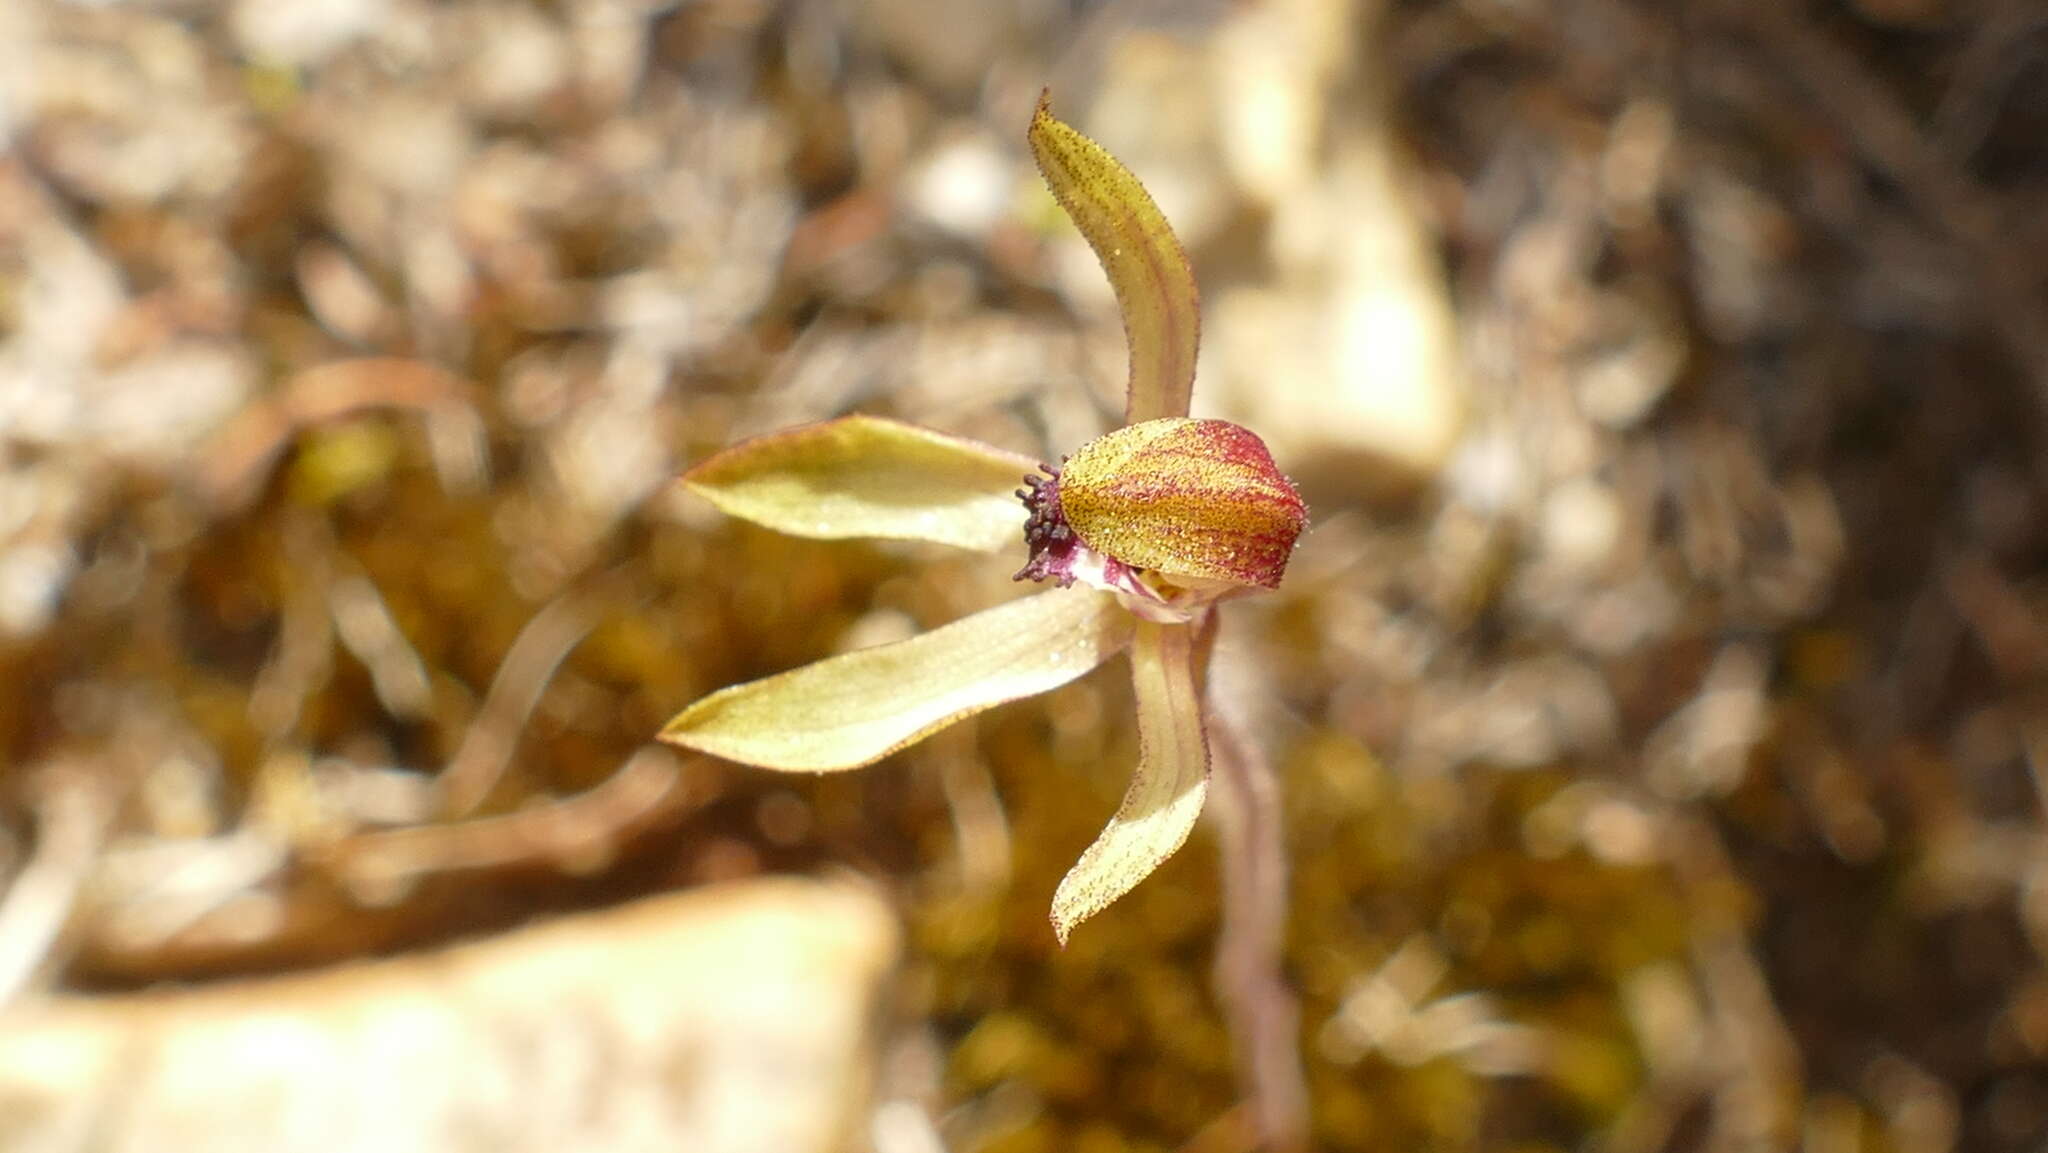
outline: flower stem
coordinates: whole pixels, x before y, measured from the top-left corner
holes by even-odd
[[[1212,810],[1217,814],[1224,904],[1213,980],[1237,1049],[1239,1073],[1261,1145],[1269,1153],[1306,1149],[1308,1133],[1308,1095],[1300,1056],[1298,1002],[1284,975],[1288,884],[1279,784],[1270,763],[1212,699],[1207,718],[1212,761]]]

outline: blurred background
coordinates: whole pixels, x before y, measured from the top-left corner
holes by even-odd
[[[862,774],[794,779],[676,755],[649,737],[696,695],[839,650],[898,638],[1013,594],[1014,559],[777,538],[678,497],[672,474],[732,438],[858,409],[1056,456],[1117,422],[1125,351],[1107,284],[1032,172],[1022,134],[1038,91],[1140,173],[1192,252],[1206,303],[1197,409],[1257,428],[1307,492],[1315,521],[1280,593],[1231,606],[1216,675],[1283,777],[1292,878],[1289,949],[1316,1149],[2022,1151],[2048,1140],[2048,525],[2048,211],[2048,19],[2032,0],[1111,0],[473,0],[7,0],[0,25],[0,1149],[85,1150],[1240,1150],[1254,1148],[1210,974],[1220,922],[1213,831],[1057,951],[1045,918],[1053,884],[1114,808],[1136,753],[1119,669],[977,719]]]

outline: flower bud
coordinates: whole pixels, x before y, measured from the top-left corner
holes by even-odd
[[[1237,586],[1277,587],[1306,519],[1306,507],[1294,485],[1278,469],[1264,443],[1247,428],[1222,420],[1165,418],[1125,427],[1082,446],[1048,479],[1034,477],[1020,494],[1031,512],[1026,531],[1032,557],[1019,578],[1085,579],[1097,558],[1115,587],[1127,583],[1124,570],[1155,573],[1171,581],[1222,582]]]

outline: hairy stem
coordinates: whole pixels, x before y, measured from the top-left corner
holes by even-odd
[[[1232,718],[1212,703],[1207,713],[1212,762],[1211,810],[1217,813],[1223,887],[1223,916],[1214,975],[1216,989],[1237,1048],[1240,1074],[1262,1148],[1277,1153],[1305,1148],[1308,1134],[1308,1096],[1300,1057],[1298,1003],[1283,974],[1288,884],[1279,784],[1271,764],[1244,735]]]

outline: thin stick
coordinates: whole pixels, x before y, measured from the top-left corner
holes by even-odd
[[[606,572],[584,586],[563,593],[537,612],[520,631],[501,663],[476,716],[457,751],[437,780],[442,818],[457,819],[472,815],[498,784],[528,720],[559,666],[600,620],[606,601],[626,585],[624,566]]]

